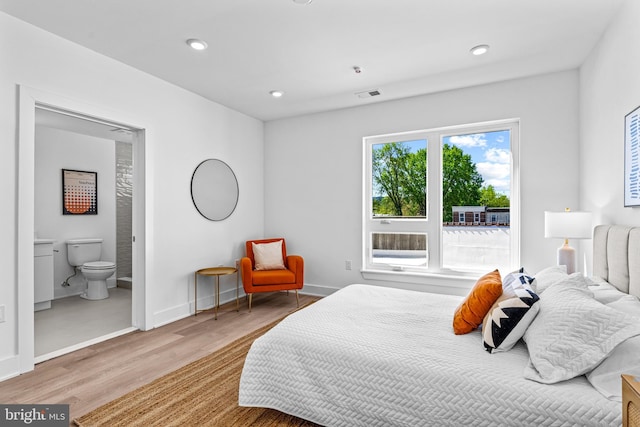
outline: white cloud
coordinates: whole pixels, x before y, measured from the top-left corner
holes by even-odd
[[[476,167],[478,171],[483,177],[486,182],[489,179],[501,179],[508,178],[510,174],[510,164],[489,162],[481,162],[476,164]]]
[[[484,181],[484,185],[492,185],[496,191],[502,193],[509,192],[510,188],[510,163],[484,162],[476,163],[477,170],[483,178]]]
[[[449,141],[453,144],[460,147],[484,147],[488,144],[484,134],[479,134],[463,135],[458,135],[450,137]]]
[[[505,149],[493,148],[489,148],[485,154],[485,158],[488,162],[504,164],[510,164],[510,151]]]

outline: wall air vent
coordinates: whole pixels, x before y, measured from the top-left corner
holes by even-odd
[[[361,92],[354,94],[360,98],[367,98],[381,95],[381,91],[376,89],[372,89],[374,90],[369,90]]]

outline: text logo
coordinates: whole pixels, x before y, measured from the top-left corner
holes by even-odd
[[[6,405],[0,404],[0,426],[25,426],[48,427],[68,427],[69,423],[69,404],[54,404],[50,405],[42,404],[16,404]]]

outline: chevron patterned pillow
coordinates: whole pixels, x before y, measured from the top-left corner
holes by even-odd
[[[484,318],[482,330],[484,348],[491,353],[510,350],[524,334],[526,330],[537,314],[539,297],[531,288],[532,277],[522,270],[508,274],[503,281],[503,294],[494,304]]]

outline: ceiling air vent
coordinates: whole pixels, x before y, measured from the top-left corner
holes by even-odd
[[[372,90],[369,90],[361,92],[356,93],[356,97],[357,96],[360,98],[367,98],[381,95],[381,91],[376,89]]]

